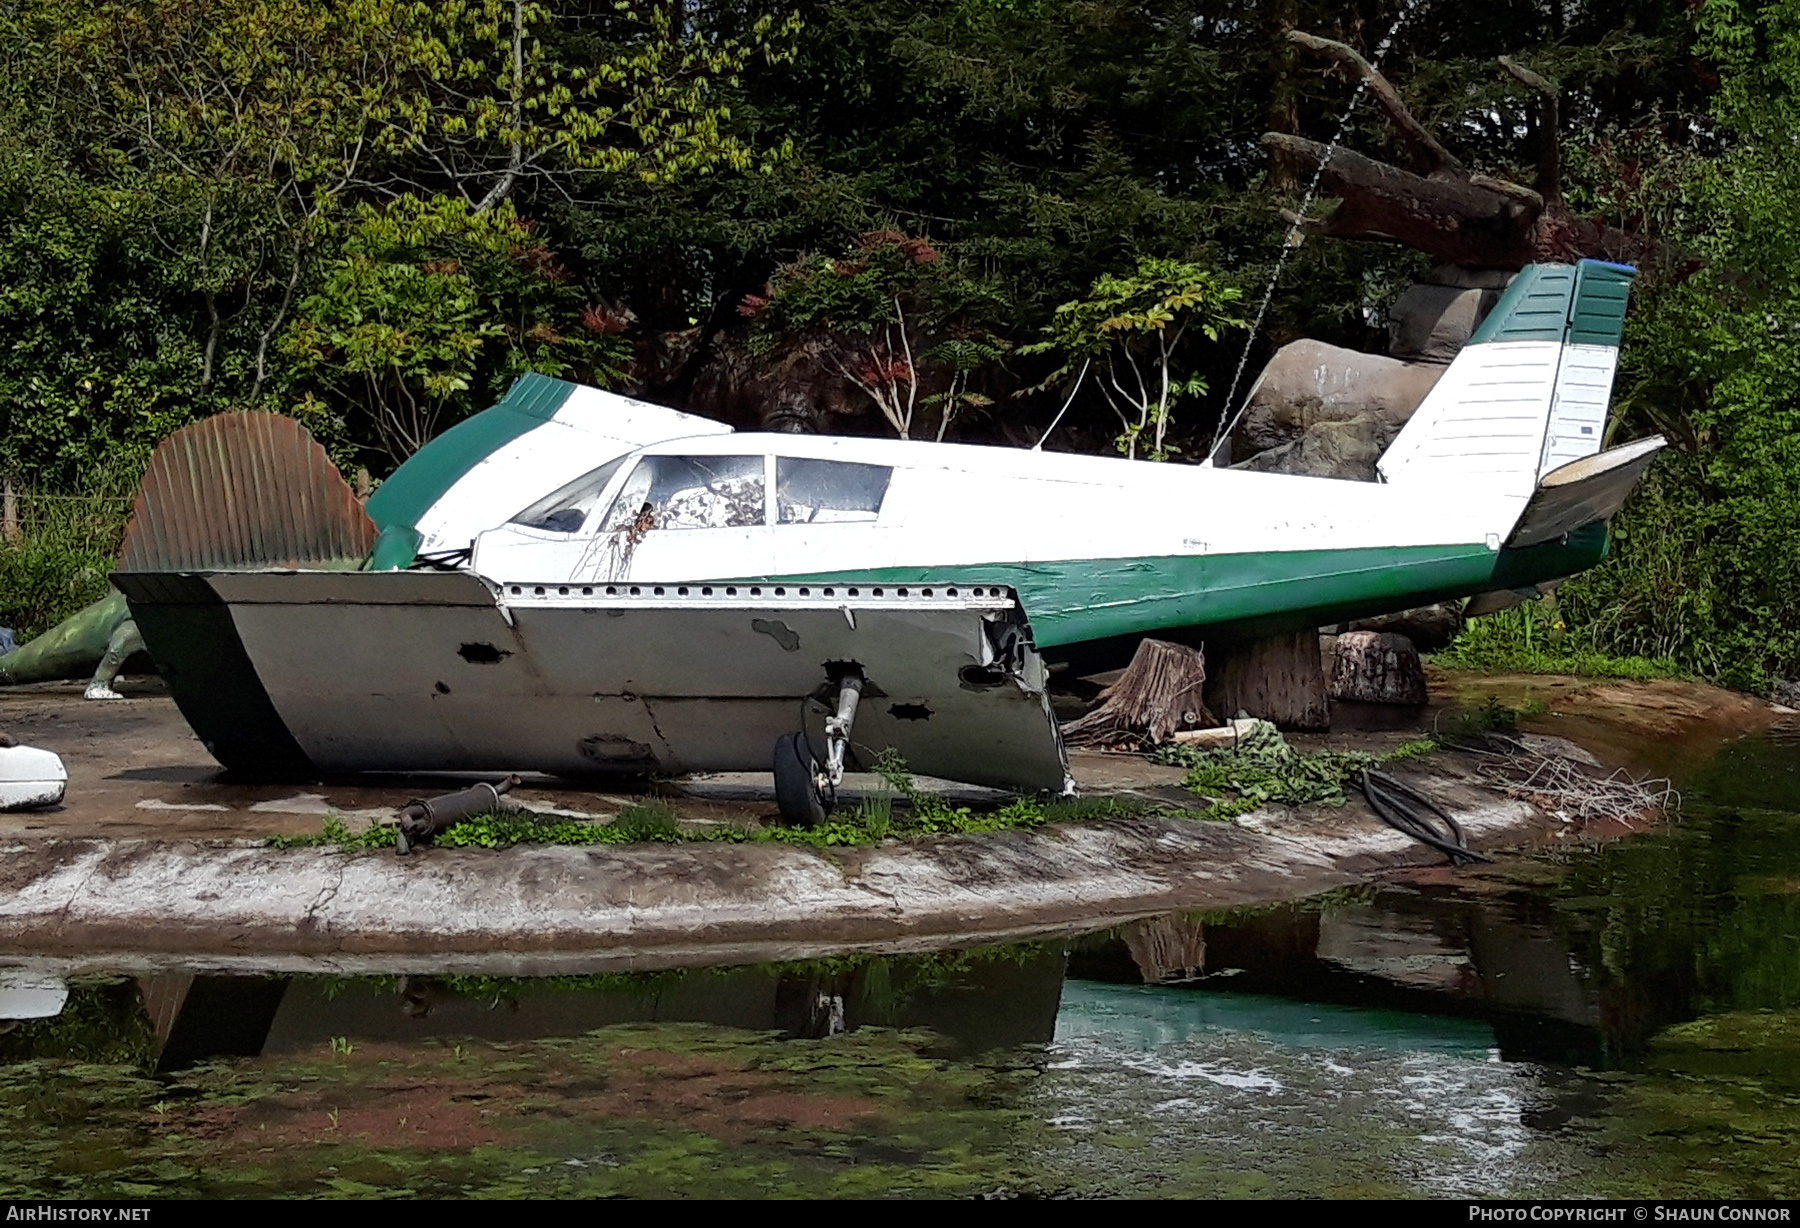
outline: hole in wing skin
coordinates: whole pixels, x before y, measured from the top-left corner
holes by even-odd
[[[475,643],[463,643],[458,650],[458,655],[470,664],[496,664],[513,654],[509,651],[500,649],[490,643],[479,642]]]
[[[967,665],[958,671],[959,683],[964,690],[983,691],[1004,685],[1008,679],[1006,673],[1000,668],[975,665]]]
[[[780,620],[768,620],[757,618],[752,620],[751,626],[754,631],[768,636],[776,641],[784,651],[797,651],[800,646],[800,636]]]
[[[926,705],[922,703],[898,703],[890,706],[888,714],[899,720],[914,721],[929,720],[932,715],[932,710]]]
[[[656,762],[654,752],[648,744],[640,743],[620,735],[595,735],[582,739],[578,744],[579,753],[590,762],[603,766],[628,765],[639,765]]]

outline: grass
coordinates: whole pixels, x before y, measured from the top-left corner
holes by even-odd
[[[998,809],[978,811],[968,807],[953,807],[935,794],[918,789],[898,756],[888,753],[876,764],[886,786],[880,793],[812,828],[779,825],[751,828],[724,826],[695,830],[683,828],[673,810],[659,802],[627,805],[611,822],[598,823],[517,813],[479,815],[455,824],[435,837],[437,847],[498,849],[522,844],[576,846],[690,842],[795,844],[822,848],[868,845],[886,840],[955,833],[971,834],[1038,827],[1049,823],[1107,820],[1144,814],[1150,807],[1113,798],[1045,802],[1021,797]],[[394,828],[375,823],[355,831],[335,815],[327,817],[319,834],[269,836],[264,843],[271,848],[334,847],[348,853],[393,847]]]
[[[1272,803],[1293,806],[1312,804],[1342,805],[1346,799],[1345,785],[1356,772],[1427,754],[1440,745],[1434,738],[1409,742],[1384,755],[1355,751],[1297,752],[1272,725],[1265,724],[1234,747],[1204,750],[1176,744],[1161,747],[1151,755],[1154,761],[1190,769],[1182,786],[1203,796],[1236,795],[1213,801],[1204,816],[1216,820],[1230,819]]]
[[[19,534],[12,542],[0,536],[0,625],[13,629],[18,643],[22,644],[108,593],[108,575],[114,567],[131,507],[131,499],[106,496],[55,496],[20,492],[17,498]]]
[[[1580,633],[1565,627],[1554,601],[1528,602],[1514,608],[1469,620],[1454,641],[1431,659],[1441,667],[1502,673],[1557,674],[1641,680],[1687,676],[1674,659],[1608,655],[1593,648]]]

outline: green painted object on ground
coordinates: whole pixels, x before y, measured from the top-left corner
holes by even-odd
[[[0,656],[0,684],[11,685],[49,681],[89,679],[104,657],[115,633],[131,616],[124,596],[116,590],[11,652]]]

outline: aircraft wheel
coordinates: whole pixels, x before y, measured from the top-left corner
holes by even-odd
[[[777,802],[782,818],[796,826],[812,827],[823,821],[828,809],[818,785],[819,766],[811,754],[803,735],[783,734],[774,744],[773,769]]]

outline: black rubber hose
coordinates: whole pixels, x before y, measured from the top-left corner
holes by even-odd
[[[1448,841],[1438,839],[1432,843],[1447,853],[1455,864],[1466,864],[1476,862],[1490,863],[1492,859],[1469,849],[1465,833],[1452,816],[1434,801],[1403,785],[1398,785],[1402,793],[1389,801],[1398,801],[1412,822],[1435,837],[1440,835],[1430,821],[1430,817],[1440,818],[1452,835]],[[1408,803],[1414,801],[1422,805],[1430,815],[1423,814]],[[1388,784],[1399,784],[1389,779]]]
[[[1385,823],[1406,835],[1444,853],[1457,865],[1473,862],[1491,862],[1491,859],[1469,849],[1465,833],[1453,817],[1431,798],[1385,773],[1365,769],[1355,781],[1375,812]],[[1442,823],[1442,830],[1433,822],[1434,818]]]
[[[1423,806],[1444,823],[1456,845],[1468,852],[1467,835],[1455,818],[1431,797],[1387,773],[1375,771],[1371,773],[1381,788]]]
[[[1456,863],[1460,865],[1465,858],[1472,859],[1463,841],[1459,840],[1455,829],[1440,830],[1433,822],[1433,807],[1420,807],[1404,794],[1398,792],[1390,793],[1383,786],[1391,781],[1365,780],[1364,792],[1378,815],[1391,826],[1412,838],[1446,853]]]

